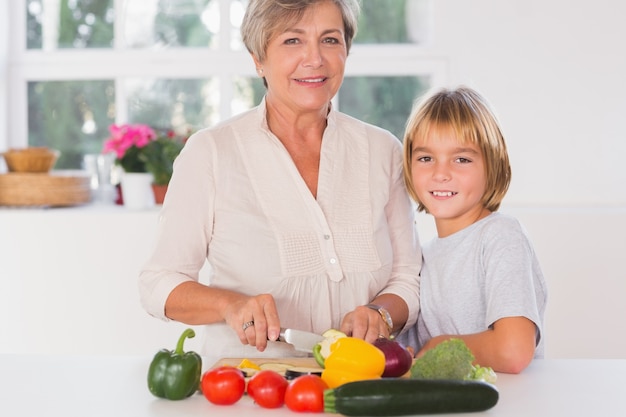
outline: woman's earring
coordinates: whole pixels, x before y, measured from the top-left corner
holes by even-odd
[[[259,75],[259,76],[263,76],[263,68],[258,68],[257,71]]]

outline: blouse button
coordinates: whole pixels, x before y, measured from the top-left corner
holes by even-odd
[[[332,264],[336,264],[337,260],[334,258],[330,258],[330,263]]]
[[[330,235],[326,234],[325,233],[324,238],[325,240],[329,240],[330,239]]]

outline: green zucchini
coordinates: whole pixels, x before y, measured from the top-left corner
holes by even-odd
[[[396,416],[483,411],[491,408],[496,405],[499,397],[498,391],[494,385],[482,381],[450,380],[433,380],[392,378],[357,381],[344,384],[336,388],[326,390],[324,394],[325,413],[338,413],[348,416]]]

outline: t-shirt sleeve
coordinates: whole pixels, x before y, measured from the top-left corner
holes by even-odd
[[[542,328],[542,315],[545,292],[542,275],[531,243],[523,229],[517,220],[503,217],[496,222],[497,227],[489,228],[484,237],[484,258],[486,275],[485,288],[487,296],[486,326],[490,328],[497,319],[508,317],[525,317],[534,322],[537,328],[537,344],[540,339]]]

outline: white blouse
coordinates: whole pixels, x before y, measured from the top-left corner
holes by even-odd
[[[159,219],[157,242],[151,257],[140,274],[139,285],[142,305],[153,316],[166,320],[163,307],[170,292],[182,282],[199,279],[199,272],[207,259],[211,267],[211,276],[205,284],[251,295],[270,293],[274,296],[282,326],[321,333],[330,328],[338,328],[344,315],[358,306],[366,304],[381,293],[395,293],[407,302],[410,311],[407,327],[416,321],[419,305],[419,276],[421,253],[414,223],[414,208],[403,186],[401,143],[388,132],[335,111],[330,111],[321,149],[317,199],[312,195],[282,143],[268,130],[264,102],[259,106],[215,127],[199,131],[190,138],[175,163],[175,169]],[[224,324],[207,325],[203,354],[218,357],[258,357],[256,349],[241,345],[234,331]],[[291,356],[293,352],[279,352],[284,344],[272,343],[265,352],[266,356]]]

